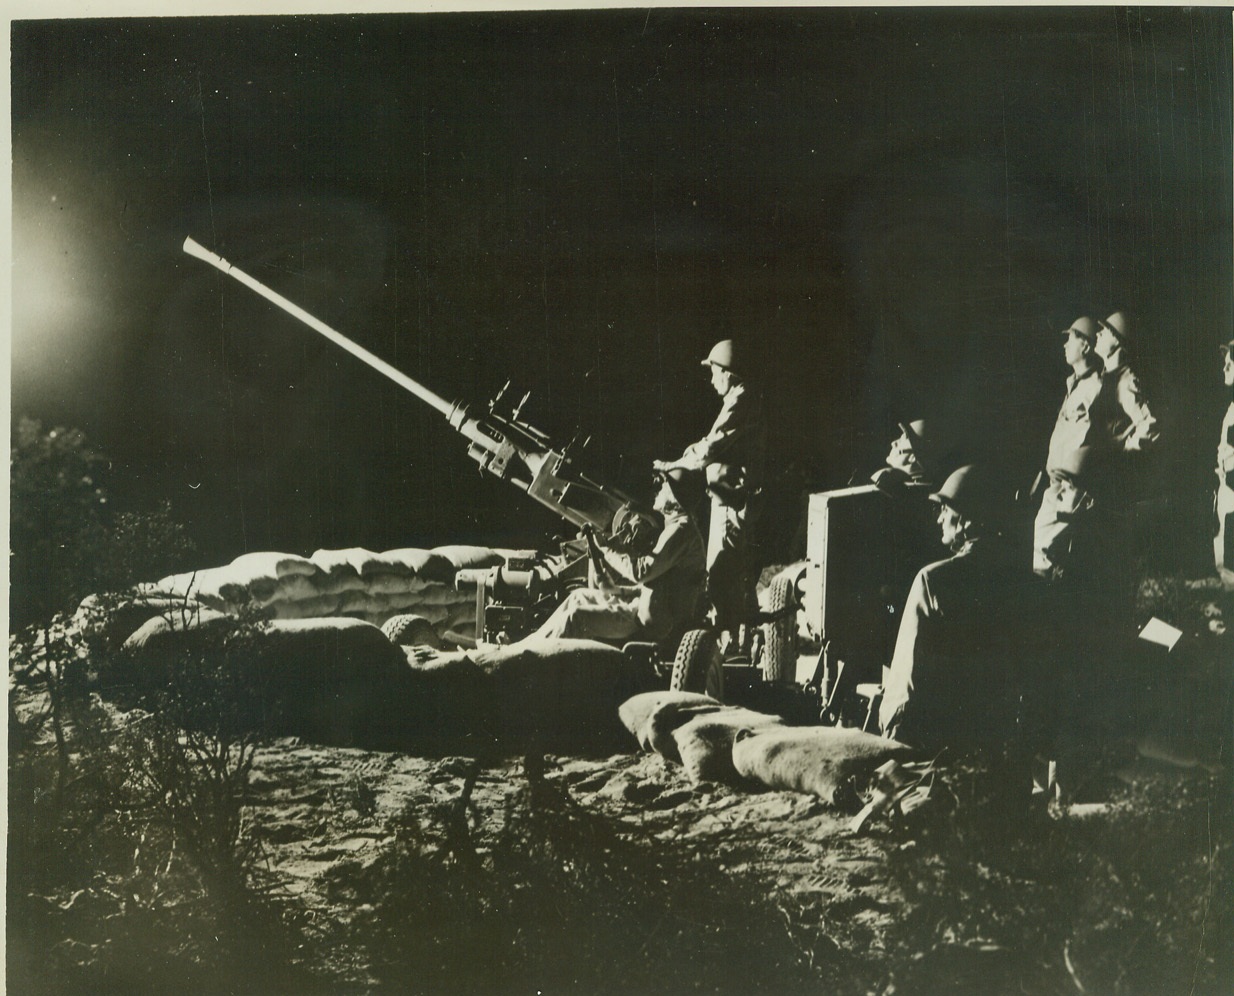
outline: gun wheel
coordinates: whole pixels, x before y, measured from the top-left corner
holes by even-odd
[[[796,614],[792,609],[796,601],[795,584],[793,578],[781,576],[774,579],[769,590],[767,612],[775,618],[763,625],[763,640],[762,669],[764,680],[770,682],[793,682],[796,677],[797,651],[797,627]]]
[[[710,630],[699,629],[689,631],[683,636],[674,661],[670,685],[670,690],[703,693],[719,701],[723,701],[724,683],[723,660],[715,634]]]
[[[439,650],[443,644],[431,623],[423,616],[412,614],[398,614],[388,619],[381,627],[383,634],[394,644],[405,647],[421,645],[426,645]]]

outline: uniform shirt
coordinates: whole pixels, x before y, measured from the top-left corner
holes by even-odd
[[[1234,402],[1231,402],[1223,419],[1217,452],[1217,459],[1216,472],[1221,486],[1228,489],[1234,487],[1234,440]]]
[[[1217,527],[1214,543],[1215,564],[1226,588],[1234,587],[1234,401],[1229,406],[1223,420],[1217,454],[1216,472],[1218,483],[1214,505]]]
[[[1092,419],[1092,407],[1102,388],[1101,368],[1093,366],[1081,374],[1073,374],[1067,378],[1066,393],[1050,440],[1046,466],[1047,470],[1056,469],[1067,455],[1086,445],[1101,444],[1103,430],[1097,429]]]
[[[1102,376],[1101,390],[1094,403],[1093,421],[1098,422],[1114,443],[1124,450],[1135,451],[1146,449],[1156,442],[1159,436],[1157,422],[1146,401],[1139,379],[1126,363],[1120,362]]]
[[[601,551],[605,560],[626,582],[632,582],[625,594],[637,599],[639,620],[653,639],[659,639],[693,623],[700,612],[705,587],[706,557],[702,537],[693,519],[683,512],[668,512],[656,545],[649,555],[637,557],[606,549]]]
[[[966,744],[1009,732],[1009,692],[1017,679],[1019,644],[1025,640],[1035,603],[1029,592],[1031,575],[1018,573],[1010,550],[995,538],[971,542],[950,558],[923,567],[914,579],[901,619],[879,713],[880,726],[884,734],[916,746],[934,746],[944,743]]]
[[[711,465],[725,465],[733,469],[723,475],[731,487],[758,487],[757,479],[761,476],[765,442],[765,428],[758,399],[742,383],[735,383],[723,397],[721,409],[710,431],[703,438],[687,447],[676,465],[689,470],[705,470]]]

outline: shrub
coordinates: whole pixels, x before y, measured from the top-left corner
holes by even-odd
[[[168,502],[149,510],[115,510],[103,483],[110,464],[105,456],[91,448],[81,430],[59,427],[46,431],[34,420],[20,417],[14,429],[10,470],[10,621],[15,629],[46,622],[59,612],[71,612],[87,594],[118,589],[171,572],[193,548],[186,532],[173,518]]]

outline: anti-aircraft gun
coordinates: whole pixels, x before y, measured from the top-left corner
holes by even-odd
[[[519,418],[527,395],[505,416],[497,411],[509,383],[501,389],[482,414],[473,414],[464,404],[448,401],[190,238],[183,243],[183,251],[210,264],[255,291],[444,415],[451,426],[468,441],[468,454],[482,470],[516,486],[582,532],[579,539],[563,544],[561,555],[508,562],[504,568],[460,572],[459,584],[476,586],[481,618],[477,620],[477,636],[515,634],[530,629],[535,620],[554,604],[565,588],[586,578],[591,530],[603,538],[608,545],[638,554],[650,551],[663,525],[658,512],[641,506],[626,494],[592,479],[578,468],[565,447],[558,448],[547,435]]]

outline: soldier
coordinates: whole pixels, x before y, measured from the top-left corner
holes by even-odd
[[[1057,517],[1070,527],[1058,536],[1047,552],[1053,567],[1053,579],[1059,582],[1059,592],[1069,614],[1075,616],[1077,628],[1095,640],[1109,642],[1130,607],[1132,576],[1125,521],[1111,469],[1113,450],[1084,446],[1064,456],[1050,474]],[[1087,642],[1079,634],[1076,641]]]
[[[714,610],[716,627],[733,635],[751,617],[755,605],[748,533],[758,514],[766,436],[760,400],[748,382],[749,365],[731,339],[717,343],[702,363],[710,372],[712,387],[722,400],[722,407],[709,433],[688,447],[676,461],[655,461],[654,468],[664,472],[676,469],[704,472],[712,500],[707,551],[707,593]]]
[[[1116,311],[1099,324],[1095,347],[1104,364],[1103,382],[1098,402],[1098,415],[1115,443],[1128,452],[1145,450],[1157,441],[1159,434],[1157,422],[1146,401],[1139,379],[1128,364],[1131,323],[1123,311]]]
[[[1064,357],[1072,372],[1067,379],[1066,392],[1050,441],[1046,464],[1047,473],[1057,468],[1079,448],[1108,438],[1108,432],[1093,421],[1093,407],[1101,390],[1103,364],[1095,349],[1098,330],[1097,322],[1088,317],[1080,317],[1064,332]],[[1052,577],[1055,566],[1049,556],[1049,550],[1060,542],[1061,535],[1068,527],[1067,522],[1058,517],[1057,490],[1047,486],[1034,522],[1033,569],[1042,576]]]
[[[887,455],[885,465],[871,476],[871,481],[890,501],[884,515],[882,537],[889,546],[887,556],[888,576],[884,578],[884,590],[898,596],[907,591],[916,572],[924,565],[937,559],[944,551],[939,542],[936,511],[930,498],[946,475],[943,470],[947,452],[940,443],[938,430],[924,420],[918,419],[908,423],[900,423],[901,435],[894,440]]]
[[[871,481],[882,491],[892,497],[906,496],[916,492],[927,494],[937,485],[938,457],[929,426],[925,420],[918,419],[908,423],[899,423],[901,434],[893,442],[886,458],[885,466],[878,469],[871,477]]]
[[[696,625],[701,615],[705,590],[705,553],[701,535],[691,513],[702,499],[701,475],[675,468],[661,475],[661,485],[653,506],[664,516],[664,525],[653,550],[647,556],[634,556],[605,547],[600,537],[591,534],[603,561],[603,571],[597,571],[597,587],[573,590],[534,634],[551,638],[586,638],[614,641],[637,639],[663,640]]]
[[[1234,338],[1220,347],[1223,357],[1223,377],[1225,386],[1231,390],[1232,398],[1223,419],[1217,452],[1217,461],[1215,471],[1218,480],[1214,505],[1217,521],[1217,529],[1214,541],[1215,564],[1224,587],[1234,590]]]
[[[1000,517],[1000,489],[992,474],[982,466],[967,465],[953,472],[930,500],[934,501],[943,544],[952,550],[951,557],[925,566],[917,573],[904,608],[878,714],[883,735],[917,746],[928,747],[948,743],[966,746],[1003,740],[1013,728],[1010,709],[1017,670],[1013,656],[1016,645],[1032,627],[1023,627],[1031,600],[1024,596],[1031,573],[1015,566],[1012,550],[992,525]]]

